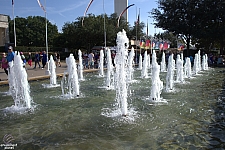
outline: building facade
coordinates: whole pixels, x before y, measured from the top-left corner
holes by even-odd
[[[8,17],[9,16],[5,15],[0,14],[0,46],[5,46],[6,43],[9,43],[9,28]]]
[[[128,0],[114,0],[114,13],[117,13],[118,17],[122,11],[128,6]],[[127,22],[128,22],[128,9],[122,16],[124,17]]]

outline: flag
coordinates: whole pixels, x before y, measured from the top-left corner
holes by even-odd
[[[146,40],[146,49],[149,49],[150,47],[150,40]]]
[[[155,40],[152,40],[152,46],[151,44],[153,50],[154,48],[155,50]]]
[[[160,42],[160,44],[159,49],[162,50],[163,50],[163,42]]]
[[[138,14],[137,21],[136,20],[136,25],[139,25],[140,19],[140,14]]]
[[[14,0],[12,0],[12,5],[14,5]]]
[[[155,43],[155,49],[158,50],[159,50],[160,43],[161,42],[157,41]]]
[[[123,10],[120,14],[118,18],[117,28],[118,26],[119,28],[119,22],[122,15],[126,12],[129,7],[134,6],[134,4],[132,4],[130,5]]]
[[[140,48],[145,48],[145,40],[143,38],[140,42]]]
[[[94,0],[90,0],[90,1],[84,13],[84,15],[82,21],[82,27],[83,25],[84,17],[85,17],[88,10],[93,1]]]
[[[168,49],[168,42],[165,41],[163,45],[163,49],[166,50]]]
[[[44,7],[40,2],[40,0],[37,0],[37,1],[39,5],[43,10],[45,13],[46,11]]]
[[[179,46],[177,46],[178,50],[183,50],[184,49],[184,45],[180,43],[176,44]]]

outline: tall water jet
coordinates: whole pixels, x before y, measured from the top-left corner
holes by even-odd
[[[162,72],[166,72],[166,65],[165,56],[165,52],[163,52],[162,55],[162,60],[160,65],[161,71]]]
[[[56,73],[55,68],[56,70],[56,65],[52,55],[50,56],[49,65],[49,69],[50,73],[49,71],[50,75],[50,85],[56,85],[57,84],[56,77]]]
[[[151,69],[151,58],[149,53],[148,56],[148,69]]]
[[[208,70],[208,56],[209,55],[205,54],[205,69]]]
[[[13,95],[15,92],[15,78],[14,65],[14,61],[12,61],[7,64],[9,65],[8,72],[8,77],[9,89],[8,93],[9,95]]]
[[[202,70],[208,70],[208,59],[207,54],[206,54],[202,56]]]
[[[127,69],[128,63],[127,59],[128,55],[128,51],[129,41],[126,35],[126,33],[124,29],[122,32],[118,32],[117,35],[117,41],[116,39],[117,45],[117,52],[115,58],[115,66],[116,70],[115,77],[116,98],[117,103],[119,107],[121,110],[122,116],[126,116],[128,115],[127,112],[127,96],[128,98],[127,89],[127,78],[126,80],[127,74]]]
[[[114,86],[114,74],[112,60],[111,55],[111,51],[108,47],[106,50],[107,50],[107,73],[106,82],[106,86],[109,88],[113,86]]]
[[[201,61],[201,51],[199,49],[198,54],[198,72],[202,70]]]
[[[142,70],[142,55],[140,53],[139,58],[139,68],[137,69]]]
[[[79,97],[79,85],[78,78],[77,67],[73,54],[69,54],[71,55],[67,58],[66,57],[67,71],[65,71],[61,82],[62,95],[65,97],[73,98],[75,96]],[[68,78],[67,76],[68,73]]]
[[[191,67],[191,62],[189,57],[186,57],[186,59],[184,67],[184,76],[188,78],[190,78],[192,74]]]
[[[27,74],[26,70],[23,65],[23,62],[19,53],[17,51],[14,57],[14,62],[11,62],[10,66],[9,75],[9,81],[11,90],[10,93],[14,100],[15,105],[11,107],[12,109],[17,111],[18,110],[31,109],[32,107],[32,99],[30,95],[30,87],[27,78]]]
[[[127,78],[128,82],[132,81],[133,79],[133,71],[134,73],[133,65],[135,53],[134,52],[134,48],[132,47],[128,57],[128,65]]]
[[[144,55],[143,68],[142,66],[141,77],[143,78],[147,78],[148,76],[148,67],[147,69],[148,65],[148,62],[147,51],[145,51]]]
[[[180,55],[177,55],[176,68],[178,69],[176,71],[177,75],[176,73],[177,77],[176,75],[176,81],[179,82],[184,82],[183,75],[184,75],[183,68],[183,62],[181,58],[180,59]]]
[[[80,79],[80,80],[84,80],[83,75],[83,63],[82,54],[81,50],[78,50],[79,61],[78,68],[78,72]]]
[[[156,102],[160,101],[160,97],[162,89],[163,89],[163,83],[160,79],[159,75],[160,71],[160,64],[159,66],[156,60],[155,50],[154,52],[153,50],[152,66],[152,83],[151,90],[150,101]]]
[[[195,55],[193,68],[193,72],[196,76],[197,75],[200,69],[199,68],[199,62],[198,58],[199,60],[199,55],[196,53]]]
[[[104,77],[104,54],[103,50],[100,50],[100,55],[99,68],[99,76]]]
[[[173,55],[172,53],[169,57],[168,62],[167,72],[166,81],[166,91],[173,90],[174,78],[173,80],[174,74],[174,68],[175,70]]]
[[[153,51],[152,56],[152,65],[151,63],[152,66],[157,65],[158,65],[157,60],[156,54],[154,49]],[[153,70],[152,69],[151,67],[151,74]]]

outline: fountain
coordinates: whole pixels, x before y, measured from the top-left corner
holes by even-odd
[[[160,67],[161,68],[161,72],[166,72],[166,65],[165,56],[165,52],[163,52],[162,55],[162,59]]]
[[[174,62],[173,55],[172,53],[169,57],[168,62],[167,74],[166,79],[166,91],[170,91],[173,90],[173,86],[174,82],[173,77],[174,79],[174,69],[175,67]]]
[[[144,55],[143,68],[142,66],[141,77],[144,78],[148,78],[148,71],[147,73],[148,69],[148,58],[147,51],[145,51]]]
[[[82,54],[81,50],[78,50],[79,61],[78,68],[78,72],[80,79],[80,80],[84,80],[83,75],[83,63]]]
[[[128,47],[129,41],[126,35],[126,33],[124,29],[122,32],[118,32],[117,35],[117,52],[115,58],[115,69],[116,67],[115,76],[115,82],[116,94],[116,98],[117,104],[121,110],[121,112],[122,116],[126,116],[128,115],[127,110],[127,88],[127,72],[128,60],[127,62],[128,56]]]
[[[184,66],[184,76],[187,78],[191,78],[192,74],[191,67],[191,62],[189,57],[187,57],[186,60],[186,62]]]
[[[197,62],[198,68],[198,72],[202,70],[201,61],[201,51],[199,49],[198,54],[198,64]]]
[[[148,54],[148,69],[151,69],[151,61],[150,54]]]
[[[193,68],[193,72],[196,76],[200,70],[199,65],[199,55],[196,53],[195,55]]]
[[[14,103],[14,105],[5,109],[6,111],[19,112],[23,112],[27,110],[32,110],[33,108],[32,103],[32,99],[30,95],[30,87],[27,78],[27,74],[26,70],[23,66],[23,62],[22,60],[19,52],[15,52],[14,61],[10,62],[9,66],[10,66],[8,79],[9,81],[9,94],[13,97]]]
[[[163,87],[163,82],[160,80],[159,75],[160,69],[160,65],[154,65],[152,70],[153,71],[152,74],[152,81],[151,92],[150,101],[155,102],[161,102],[160,97]]]
[[[79,97],[80,93],[79,92],[79,83],[78,78],[77,67],[73,54],[69,54],[71,55],[67,58],[66,57],[67,71],[65,71],[61,82],[61,86],[62,94],[64,98],[68,98],[70,99],[76,97],[74,96]],[[67,76],[68,73],[68,78]]]
[[[177,68],[176,73],[177,71],[176,76],[176,82],[184,82],[183,73],[184,75],[183,70],[183,63],[182,59],[181,59],[179,54],[177,55],[176,68]]]
[[[133,71],[133,78],[139,81],[128,85],[132,92],[132,96],[127,99],[132,101],[132,107],[136,112],[135,116],[133,120],[127,119],[132,115],[129,108],[128,117],[121,117],[121,112],[113,117],[102,115],[102,109],[106,109],[110,110],[115,107],[115,100],[116,90],[107,90],[103,88],[95,88],[102,85],[102,78],[98,78],[98,72],[85,73],[85,81],[81,82],[80,89],[86,96],[75,100],[74,99],[64,100],[59,95],[60,87],[52,88],[44,91],[41,84],[48,84],[50,80],[41,80],[29,83],[33,101],[38,102],[38,104],[32,113],[15,114],[4,111],[7,106],[11,106],[13,101],[11,96],[3,94],[2,92],[8,91],[9,86],[0,86],[0,107],[1,111],[0,115],[1,127],[0,137],[11,134],[15,140],[11,143],[17,145],[16,149],[118,149],[218,149],[222,149],[224,145],[224,94],[224,89],[221,84],[224,84],[224,68],[210,68],[209,70],[199,72],[200,76],[185,80],[189,84],[175,84],[174,88],[179,89],[179,92],[162,92],[160,97],[167,100],[167,104],[156,103],[152,104],[145,100],[149,95],[149,89],[151,86],[151,80],[140,79],[140,71]],[[160,73],[160,79],[164,82],[166,79],[166,73]]]
[[[134,54],[134,49],[132,46],[130,53],[129,54],[128,61],[128,65],[127,78],[128,82],[131,82],[133,79],[133,71],[134,73],[133,65],[135,53]]]
[[[99,69],[99,76],[104,77],[104,55],[103,50],[100,50],[100,56]]]
[[[56,79],[56,70],[55,72],[56,67],[55,62],[52,55],[50,57],[49,64],[50,78],[50,85],[56,85],[57,84]]]
[[[108,89],[109,87],[109,89],[113,87],[114,89],[114,72],[112,62],[111,54],[111,50],[107,48],[106,51],[107,49],[107,70],[106,85]]]
[[[203,54],[202,61],[202,70],[208,70],[208,57],[206,53],[204,56]]]
[[[139,58],[139,68],[137,69],[142,70],[142,55],[140,53]]]

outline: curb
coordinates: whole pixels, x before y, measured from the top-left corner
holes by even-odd
[[[50,78],[50,75],[44,75],[42,76],[30,77],[29,76],[28,81],[34,81],[48,79]],[[99,69],[86,69],[88,70],[84,70],[82,71],[87,73],[99,71]],[[0,86],[3,85],[8,85],[8,80],[6,81],[0,81]],[[64,73],[60,73],[55,75],[58,77],[62,77]]]

